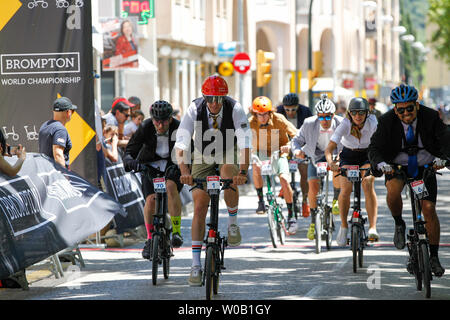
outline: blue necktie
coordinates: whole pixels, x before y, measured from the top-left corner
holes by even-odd
[[[408,155],[408,175],[414,178],[418,175],[418,166],[417,155]],[[409,125],[408,130],[406,136],[406,142],[411,145],[414,141],[415,136],[414,135],[414,131],[412,125]]]

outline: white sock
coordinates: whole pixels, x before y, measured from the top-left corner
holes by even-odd
[[[233,224],[237,225],[237,218],[238,210],[238,206],[237,206],[233,208],[227,207],[229,215],[228,221],[228,225],[229,227],[232,223]]]
[[[200,259],[202,247],[202,241],[192,241],[192,266],[201,266],[201,259]]]

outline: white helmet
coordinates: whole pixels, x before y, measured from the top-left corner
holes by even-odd
[[[336,111],[336,107],[334,103],[329,99],[328,99],[326,94],[322,94],[321,96],[321,100],[319,100],[315,106],[316,113],[333,113]]]

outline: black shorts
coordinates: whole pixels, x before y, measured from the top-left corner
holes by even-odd
[[[428,179],[424,181],[425,185],[426,188],[428,192],[428,196],[424,198],[423,199],[423,200],[427,200],[436,203],[437,195],[437,182],[436,175],[430,175]],[[394,178],[401,180],[403,180],[403,179],[400,173],[395,173],[392,175],[385,175],[385,183],[390,180]],[[423,167],[419,167],[419,172],[417,178],[418,180],[423,179],[423,173],[425,168]],[[407,166],[402,166],[400,170],[401,170],[407,174]]]
[[[152,179],[158,177],[158,174],[164,173],[155,168],[150,167],[150,171],[149,176],[146,174],[142,174],[142,190],[145,200],[149,194],[150,195],[155,193]],[[180,182],[181,173],[177,165],[173,165],[167,167],[164,175],[167,180],[171,180],[176,183],[178,192],[180,192],[184,185]]]
[[[357,165],[361,167],[366,164],[370,164],[370,162],[368,158],[368,154],[367,149],[363,150],[354,151],[345,147],[344,147],[342,151],[339,156],[340,160],[340,167],[344,166],[345,165]]]

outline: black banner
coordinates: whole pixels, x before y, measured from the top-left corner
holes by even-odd
[[[126,210],[109,195],[101,191],[73,172],[66,170],[44,155],[29,153],[18,176],[10,178],[0,173],[0,280],[25,268],[85,239],[90,235],[100,230],[112,220],[116,214],[126,216]],[[12,165],[17,158],[6,158]]]
[[[71,168],[96,186],[97,168],[91,164],[96,162],[95,142],[93,73],[91,7],[91,2],[87,0],[0,0],[0,130],[3,130],[8,143],[13,146],[20,143],[25,146],[28,152],[38,152],[38,134],[41,124],[53,117],[52,108],[53,101],[60,96],[67,96],[78,108],[66,126],[72,139],[73,148],[70,153]]]
[[[140,178],[134,173],[125,171],[121,156],[119,156],[119,161],[112,163],[109,159],[105,158],[106,172],[106,179],[105,183],[107,192],[123,205],[127,212],[127,217],[118,216],[114,217],[115,227],[118,234],[122,233],[127,229],[131,229],[144,224],[144,211],[145,200],[142,191]]]

